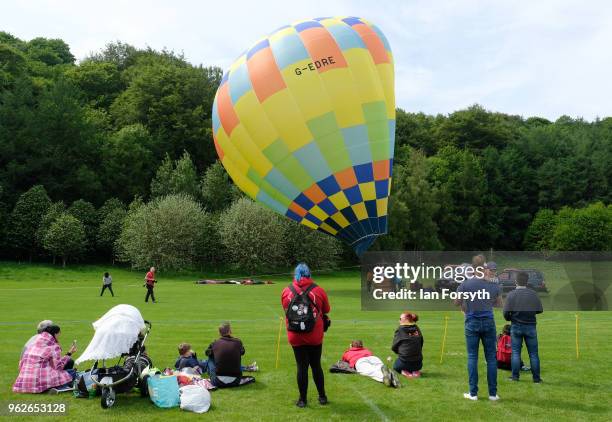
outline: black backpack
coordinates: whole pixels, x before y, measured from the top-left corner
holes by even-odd
[[[289,287],[293,295],[286,312],[288,323],[287,330],[295,332],[309,332],[313,330],[316,320],[313,310],[314,307],[309,296],[310,291],[318,285],[313,283],[299,295],[292,284]]]

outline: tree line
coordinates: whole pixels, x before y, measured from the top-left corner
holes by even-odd
[[[216,159],[211,130],[211,110],[214,94],[223,73],[218,67],[193,66],[181,55],[167,50],[139,49],[121,42],[111,43],[77,63],[67,44],[61,40],[41,38],[25,41],[0,31],[0,251],[6,259],[122,259],[140,267],[147,259],[164,260],[166,267],[179,268],[206,263],[234,263],[246,268],[276,265],[298,259],[292,252],[317,255],[315,248],[322,248],[325,265],[352,254],[332,239],[300,227],[249,201],[234,187]],[[539,117],[528,118],[492,112],[476,105],[447,115],[429,115],[398,110],[392,193],[389,205],[389,234],[376,241],[376,249],[445,249],[449,250],[500,249],[611,249],[612,117],[589,121],[563,116],[553,122]],[[138,248],[138,242],[151,245],[154,239],[188,234],[171,223],[199,227],[202,239],[172,239],[185,261],[167,255],[170,248]],[[150,229],[139,233],[137,223]]]

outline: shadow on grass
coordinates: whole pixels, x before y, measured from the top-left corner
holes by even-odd
[[[430,379],[434,379],[449,378],[449,374],[448,373],[432,371],[426,369],[421,372],[421,377],[419,378]]]

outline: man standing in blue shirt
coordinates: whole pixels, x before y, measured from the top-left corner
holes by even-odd
[[[475,276],[465,281],[457,288],[457,292],[473,293],[482,292],[482,295],[472,295],[472,299],[460,299],[455,301],[456,305],[461,305],[465,315],[465,333],[468,359],[469,393],[464,393],[465,398],[471,400],[478,400],[478,359],[479,343],[482,342],[487,366],[487,377],[489,400],[495,401],[500,399],[497,393],[496,331],[493,310],[494,306],[501,306],[501,292],[498,285],[486,280],[484,276],[486,271],[485,258],[482,254],[472,258],[472,268]]]

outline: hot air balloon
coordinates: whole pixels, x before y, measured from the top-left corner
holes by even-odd
[[[223,77],[215,96],[212,113],[214,143],[221,162],[237,186],[252,198],[295,221],[338,238],[350,244],[360,256],[377,237],[387,232],[387,213],[395,135],[395,113],[393,57],[387,39],[376,26],[363,19],[354,17],[330,17],[303,21],[282,27],[260,40],[238,57]]]

